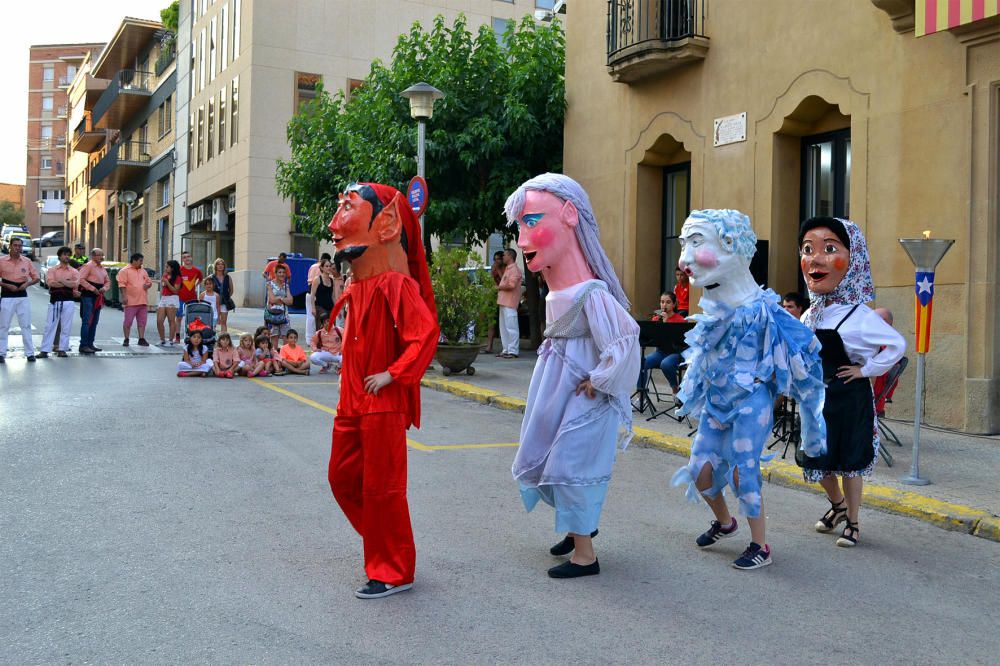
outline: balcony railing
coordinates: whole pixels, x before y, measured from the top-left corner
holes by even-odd
[[[119,128],[123,125],[129,114],[145,104],[145,99],[152,94],[153,74],[147,71],[131,70],[121,70],[113,78],[93,107],[92,114],[94,125],[98,127]]]
[[[632,82],[649,75],[668,70],[683,64],[704,59],[708,48],[708,39],[704,36],[705,10],[706,0],[608,0],[607,53],[609,71],[616,81]]]
[[[58,78],[58,87],[67,87],[71,84],[74,77],[67,75],[63,75]]]
[[[161,48],[160,53],[154,65],[154,73],[156,77],[160,76],[175,59],[176,55],[176,41],[172,38],[161,43]]]
[[[91,153],[97,150],[104,142],[106,135],[106,130],[94,130],[90,125],[90,121],[88,117],[84,117],[75,129],[73,136],[73,150],[82,152]]]
[[[98,189],[115,190],[120,189],[139,172],[148,168],[151,161],[150,146],[149,142],[131,141],[125,141],[110,148],[108,152],[93,168],[91,172],[91,187]]]

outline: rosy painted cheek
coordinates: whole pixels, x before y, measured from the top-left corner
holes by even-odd
[[[834,268],[839,271],[844,271],[847,266],[847,259],[840,257],[835,257],[832,263]]]
[[[700,266],[708,268],[712,268],[718,266],[718,260],[716,255],[712,250],[706,249],[699,249],[694,254],[694,261]]]
[[[529,238],[533,245],[537,248],[547,247],[551,245],[555,237],[550,228],[542,227],[532,231]]]
[[[800,260],[800,267],[803,274],[807,273],[808,259],[804,257],[803,256]]]

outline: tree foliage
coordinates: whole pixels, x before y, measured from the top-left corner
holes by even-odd
[[[475,255],[466,249],[442,247],[434,253],[431,271],[431,280],[437,308],[439,326],[446,341],[450,343],[475,342],[475,338],[482,338],[490,326],[496,307],[496,289],[488,268],[484,267]],[[474,332],[474,339],[468,340],[470,327]]]
[[[160,11],[161,22],[166,30],[176,35],[178,30],[179,14],[179,0],[175,0]]]
[[[440,15],[428,32],[417,23],[397,41],[390,65],[375,61],[365,82],[346,99],[340,90],[331,94],[323,90],[292,119],[286,131],[293,156],[277,164],[277,191],[298,203],[300,230],[328,239],[327,225],[336,208],[337,194],[352,180],[378,181],[402,189],[416,172],[416,122],[410,118],[408,102],[398,93],[422,80],[445,92],[446,98],[436,103],[434,114],[427,126],[426,173],[431,199],[425,218],[429,232],[445,237],[460,235],[468,242],[483,242],[494,231],[503,230],[502,208],[505,197],[526,179],[541,172],[562,169],[562,130],[565,106],[564,65],[565,41],[561,23],[538,24],[529,17],[509,24],[501,46],[488,25],[470,33],[465,16],[460,15],[450,27]]]
[[[25,213],[24,209],[8,201],[0,201],[0,226],[5,225],[19,225],[23,224]]]

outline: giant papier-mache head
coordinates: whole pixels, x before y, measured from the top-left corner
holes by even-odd
[[[328,227],[332,235],[335,248],[335,262],[350,261],[355,279],[366,279],[390,270],[412,276],[420,286],[421,295],[432,314],[437,315],[424,248],[422,242],[420,224],[402,193],[393,187],[375,183],[352,183],[340,194],[338,208]]]
[[[693,286],[711,289],[721,284],[731,282],[741,273],[747,272],[756,249],[756,239],[749,217],[737,210],[725,209],[706,209],[692,211],[683,225],[680,236],[682,252],[678,265],[689,277]]]
[[[505,212],[509,225],[519,225],[521,232],[518,244],[522,248],[529,270],[543,273],[554,264],[572,260],[572,256],[580,254],[591,275],[605,282],[610,292],[626,310],[630,306],[618,278],[600,242],[598,225],[588,196],[582,186],[573,179],[563,174],[545,173],[526,181],[509,196],[505,204]]]

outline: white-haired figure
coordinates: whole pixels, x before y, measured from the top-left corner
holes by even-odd
[[[628,312],[628,301],[600,243],[596,221],[584,188],[566,175],[546,173],[525,182],[508,199],[504,208],[510,224],[518,224],[518,241],[528,268],[543,275],[550,290],[546,298],[545,340],[539,349],[520,434],[520,443],[512,468],[528,512],[541,500],[555,508],[555,530],[567,535],[549,551],[558,557],[572,554],[569,560],[547,571],[552,578],[571,578],[599,574],[600,568],[593,547],[618,445],[624,448],[631,437],[631,406],[628,399],[639,372],[638,325]]]
[[[803,450],[811,455],[825,450],[824,389],[820,344],[813,333],[781,307],[778,295],[757,285],[748,267],[755,250],[756,239],[747,216],[735,210],[696,210],[685,220],[680,237],[682,252],[679,265],[694,285],[704,290],[699,304],[704,313],[692,316],[698,324],[685,336],[689,347],[684,353],[687,369],[678,398],[684,403],[678,413],[694,415],[700,420],[688,464],[674,475],[674,485],[687,485],[687,497],[696,502],[701,495],[716,516],[709,529],[695,541],[703,549],[737,533],[738,523],[730,513],[722,492],[726,486],[732,487],[751,529],[751,543],[732,566],[741,569],[755,569],[773,563],[765,537],[765,519],[762,509],[760,465],[764,444],[772,428],[774,399],[779,392],[799,402]]]

